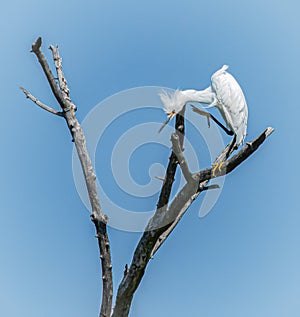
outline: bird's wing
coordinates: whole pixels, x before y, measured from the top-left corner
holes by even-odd
[[[217,106],[221,113],[229,128],[235,133],[237,137],[237,141],[236,141],[238,145],[242,143],[246,135],[248,112],[246,101],[243,92],[241,88],[235,79],[232,75],[226,72],[228,66],[224,66],[214,74],[211,79],[212,83],[212,88],[215,92],[218,100],[218,104]]]

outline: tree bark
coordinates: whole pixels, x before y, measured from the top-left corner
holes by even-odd
[[[68,85],[62,69],[62,60],[58,51],[58,47],[50,46],[57,75],[56,79],[52,73],[46,59],[41,50],[42,39],[38,38],[36,42],[32,44],[32,51],[36,56],[45,74],[51,89],[62,111],[58,111],[41,102],[25,89],[21,88],[24,94],[39,107],[55,115],[65,119],[73,139],[84,175],[92,211],[91,219],[95,226],[102,268],[102,299],[99,317],[124,317],[128,316],[133,297],[142,279],[149,261],[170,235],[193,202],[203,191],[217,188],[217,185],[207,185],[211,179],[222,176],[231,172],[255,152],[258,148],[275,129],[268,128],[252,141],[247,143],[238,153],[227,159],[234,150],[229,144],[216,159],[214,163],[218,165],[213,168],[207,168],[196,173],[191,173],[183,150],[185,126],[184,121],[185,106],[176,117],[175,130],[171,137],[172,150],[158,202],[156,211],[149,221],[141,238],[135,250],[130,267],[126,265],[123,278],[118,289],[114,309],[112,313],[112,300],[113,292],[112,269],[110,245],[107,230],[107,217],[102,211],[96,188],[96,175],[87,151],[85,137],[81,127],[76,117],[76,107],[71,100]],[[169,201],[175,175],[178,163],[187,182],[169,204]]]
[[[216,160],[217,163],[224,163],[213,174],[214,168],[209,168],[191,175],[182,152],[178,137],[175,132],[172,137],[173,153],[181,164],[182,169],[187,182],[175,197],[168,208],[157,210],[155,214],[148,224],[144,233],[137,246],[130,266],[128,272],[123,278],[119,286],[115,306],[113,312],[113,317],[124,317],[128,316],[133,296],[142,279],[150,259],[171,233],[187,210],[202,191],[207,189],[206,185],[209,180],[229,173],[232,171],[258,149],[258,148],[274,130],[273,128],[267,128],[261,135],[254,140],[248,143],[236,154],[231,157],[228,161],[224,162],[228,154],[228,147],[220,154]]]
[[[58,80],[58,85],[46,59],[41,50],[42,39],[39,37],[36,42],[32,44],[32,51],[36,56],[46,76],[52,91],[57,101],[61,107],[63,111],[57,111],[42,103],[25,89],[21,88],[25,95],[37,105],[46,111],[64,118],[72,136],[82,168],[87,188],[92,211],[91,215],[91,219],[95,226],[96,230],[96,235],[100,252],[101,265],[102,269],[102,302],[99,317],[111,317],[113,288],[112,277],[112,269],[110,247],[106,226],[107,222],[107,217],[103,214],[97,192],[96,183],[96,176],[87,150],[85,137],[81,127],[76,117],[76,107],[72,102],[70,98],[70,92],[64,75],[62,69],[62,60],[58,51],[58,47],[50,46],[55,64]]]

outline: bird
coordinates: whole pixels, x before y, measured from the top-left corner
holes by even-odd
[[[219,110],[226,124],[226,127],[211,114],[199,109],[193,105],[192,106],[193,111],[201,115],[207,116],[208,123],[210,118],[214,121],[229,135],[234,135],[234,136],[229,153],[234,145],[239,146],[243,143],[246,136],[248,115],[248,108],[244,94],[240,86],[236,80],[231,74],[227,72],[228,66],[224,65],[221,69],[217,70],[211,77],[211,85],[207,88],[203,90],[196,90],[192,89],[184,90],[176,90],[172,93],[168,93],[164,91],[160,92],[160,97],[168,117],[161,127],[159,133],[171,119],[182,110],[182,109],[187,103],[196,102],[209,105],[205,108],[215,107]]]

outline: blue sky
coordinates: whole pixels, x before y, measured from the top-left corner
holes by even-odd
[[[131,316],[226,316],[299,316],[300,276],[299,202],[297,197],[299,141],[296,136],[300,111],[298,98],[299,76],[299,3],[295,1],[187,1],[183,3],[171,1],[89,1],[74,3],[56,1],[29,1],[3,2],[0,15],[1,53],[1,154],[0,289],[0,315],[8,317],[22,316],[27,317],[98,316],[100,292],[100,276],[97,245],[92,224],[74,185],[72,170],[72,142],[64,121],[38,109],[26,99],[17,88],[22,85],[46,103],[56,107],[45,78],[30,49],[31,43],[39,36],[43,36],[43,48],[49,58],[47,47],[51,44],[59,44],[73,100],[78,105],[78,117],[80,121],[101,101],[122,90],[143,86],[202,89],[208,86],[211,74],[224,64],[230,65],[230,70],[243,87],[249,106],[248,140],[253,138],[268,126],[274,126],[275,132],[257,152],[226,179],[221,195],[212,211],[204,219],[197,216],[203,198],[196,201],[173,234],[151,262],[133,301]],[[125,263],[129,263],[140,234],[110,228],[115,288],[121,279]],[[167,164],[168,152],[165,147],[151,145],[133,155],[132,176],[140,183],[146,182],[150,161]],[[153,113],[146,110],[135,117],[129,113],[131,123],[144,123],[151,119],[161,123],[165,117],[162,111]],[[146,199],[137,199],[138,206],[151,209],[155,204],[157,195]],[[204,168],[210,164],[205,147],[196,146]],[[112,136],[124,133],[126,122],[109,126]],[[108,194],[113,197],[116,189],[109,175],[106,181]],[[96,158],[96,169],[101,172],[101,161],[105,161],[98,148]],[[111,146],[104,138],[103,151],[106,155]],[[197,142],[191,132],[187,131],[191,142]]]

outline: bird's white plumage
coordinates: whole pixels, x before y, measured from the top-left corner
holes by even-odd
[[[248,110],[246,101],[242,90],[240,86],[233,76],[227,72],[228,66],[224,65],[222,68],[214,73],[211,78],[211,84],[212,90],[216,95],[217,100],[215,105],[219,110],[223,117],[228,127],[235,133],[236,137],[236,141],[237,145],[242,144],[244,140],[246,135],[248,114]]]
[[[179,113],[185,104],[189,102],[196,102],[208,104],[208,107],[217,107],[226,123],[228,128],[236,135],[236,141],[237,145],[242,144],[246,136],[248,113],[247,104],[243,92],[241,88],[233,76],[227,72],[228,66],[225,65],[211,76],[211,86],[204,90],[199,91],[195,90],[177,90],[171,94],[164,92],[160,94],[161,99],[164,105],[164,109],[168,115],[172,114],[173,115]]]
[[[184,97],[183,99],[182,91],[178,90],[173,91],[175,92],[169,93],[166,91],[162,91],[159,95],[164,106],[164,111],[169,115],[174,115],[180,112],[185,104],[187,103],[183,101]]]

